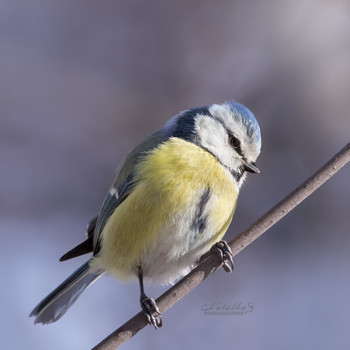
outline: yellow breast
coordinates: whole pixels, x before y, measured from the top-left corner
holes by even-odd
[[[105,269],[121,277],[125,277],[134,271],[136,266],[140,263],[150,250],[155,249],[160,234],[164,235],[164,228],[174,224],[174,220],[178,220],[178,213],[185,213],[193,207],[198,197],[198,191],[209,188],[215,201],[211,207],[210,216],[212,231],[212,243],[221,239],[229,226],[233,215],[238,194],[238,188],[235,181],[229,172],[209,153],[203,149],[191,143],[178,138],[171,138],[149,153],[137,167],[135,177],[136,185],[130,194],[119,206],[111,216],[102,232],[102,241],[101,250],[96,262]]]

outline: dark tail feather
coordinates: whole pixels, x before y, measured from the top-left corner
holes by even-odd
[[[83,242],[69,251],[60,258],[60,261],[63,261],[77,257],[94,251],[93,242],[94,231],[95,229],[98,218],[98,216],[97,216],[90,220],[90,221],[87,227],[87,232],[88,238]]]
[[[89,237],[83,242],[78,245],[62,256],[59,260],[60,262],[64,261],[83,255],[88,253],[93,252],[93,237]]]
[[[35,323],[47,324],[56,321],[63,316],[68,309],[77,299],[84,290],[96,280],[103,275],[104,271],[90,268],[89,261],[78,269],[64,281],[34,308],[29,317],[35,317]]]

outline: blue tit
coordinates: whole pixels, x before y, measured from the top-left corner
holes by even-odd
[[[259,173],[255,162],[261,150],[261,138],[259,126],[252,112],[242,105],[233,101],[183,111],[169,120],[164,127],[147,138],[130,152],[120,166],[116,177],[103,203],[98,216],[91,221],[87,229],[88,239],[64,255],[60,260],[66,260],[92,251],[92,257],[87,261],[36,306],[29,316],[35,316],[35,323],[45,324],[58,321],[85,289],[105,273],[124,279],[134,276],[138,277],[140,288],[140,302],[148,321],[156,327],[161,325],[160,312],[154,300],[146,296],[144,289],[144,278],[152,283],[170,284],[186,274],[194,267],[204,253],[214,244],[222,239],[231,222],[235,209],[239,190],[248,172]],[[224,243],[221,248],[227,251],[228,246]]]

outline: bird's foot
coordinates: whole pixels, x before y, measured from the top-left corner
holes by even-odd
[[[211,251],[217,255],[220,259],[226,272],[230,273],[232,272],[234,268],[233,255],[231,249],[226,241],[223,240],[216,243],[212,246]]]
[[[149,324],[153,325],[156,329],[162,327],[162,319],[161,314],[157,305],[154,299],[146,296],[145,296],[140,299],[140,301],[141,307],[147,319]]]

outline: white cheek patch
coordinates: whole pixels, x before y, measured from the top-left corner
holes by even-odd
[[[210,152],[217,157],[218,160],[225,166],[230,167],[232,164],[232,159],[234,156],[233,151],[228,142],[228,135],[226,130],[222,124],[216,120],[211,117],[204,115],[197,115],[195,122],[196,133],[199,139],[199,143],[202,147]]]
[[[227,134],[223,126],[216,121],[214,119],[204,115],[201,115],[196,117],[195,125],[196,133],[200,139],[200,143],[203,147],[212,149],[214,147],[218,148],[218,146],[223,144],[223,137],[227,138]]]

